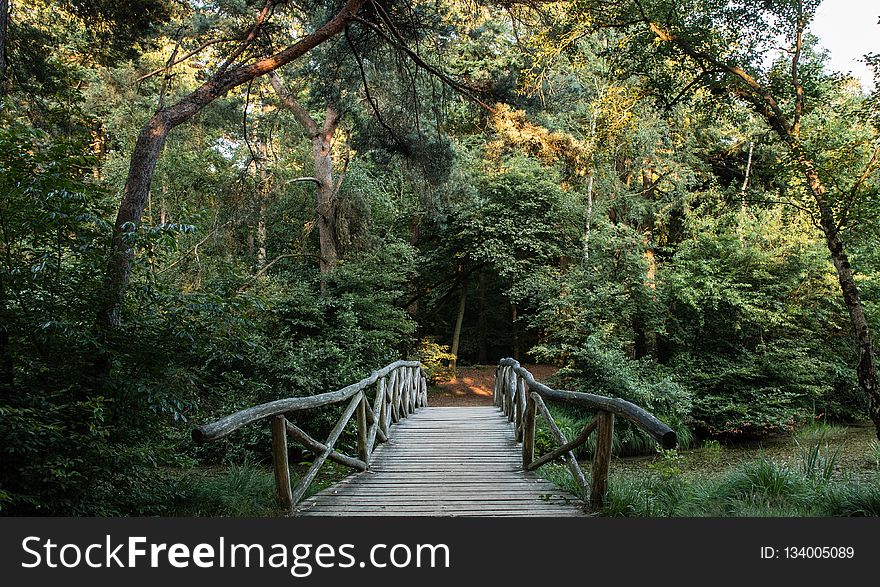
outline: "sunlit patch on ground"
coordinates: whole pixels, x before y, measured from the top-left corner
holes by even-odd
[[[458,369],[456,379],[438,384],[429,388],[429,405],[441,407],[448,406],[462,406],[491,405],[494,385],[495,365],[486,365]],[[557,368],[549,365],[522,365],[527,369],[539,380],[546,378],[556,372]]]

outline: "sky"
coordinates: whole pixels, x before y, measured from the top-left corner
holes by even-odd
[[[811,28],[813,33],[819,37],[821,45],[830,51],[829,68],[836,71],[851,72],[860,79],[866,88],[873,88],[873,75],[867,65],[858,60],[866,53],[880,53],[880,0],[824,0],[818,9]]]

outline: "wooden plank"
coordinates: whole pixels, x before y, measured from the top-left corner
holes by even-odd
[[[417,395],[418,371],[391,373],[393,384],[386,388],[386,395],[397,395],[397,401],[389,401],[389,412],[397,410],[400,420],[389,432],[389,441],[376,448],[368,471],[347,478],[302,502],[297,508],[297,515],[464,516],[583,516],[582,501],[533,473],[522,472],[522,449],[515,443],[515,433],[505,414],[493,406],[466,408],[424,408],[405,414],[421,405]]]
[[[401,486],[397,485],[385,486],[354,486],[329,492],[322,494],[330,497],[341,496],[355,497],[376,496],[386,496],[390,499],[402,496],[418,496],[423,499],[431,499],[435,496],[450,496],[460,499],[470,501],[520,500],[524,494],[532,501],[532,492],[540,493],[541,498],[550,497],[569,499],[572,497],[555,488],[538,489],[527,486],[513,486],[496,491],[496,487],[485,486],[479,493],[474,493],[473,484],[446,486],[442,488],[413,485]]]
[[[459,515],[496,515],[500,514],[521,515],[526,511],[532,514],[541,514],[552,516],[569,514],[578,509],[571,506],[549,506],[538,509],[499,505],[495,506],[489,505],[481,508],[475,507],[471,504],[465,504],[447,507],[437,506],[428,509],[419,505],[398,505],[394,504],[384,505],[375,504],[371,506],[359,506],[355,508],[347,506],[332,507],[324,506],[312,508],[298,508],[298,511],[309,511],[323,515],[328,512],[338,512],[348,515],[352,512],[378,514],[388,512],[392,515],[404,515],[411,516],[415,515],[450,514],[455,513]]]

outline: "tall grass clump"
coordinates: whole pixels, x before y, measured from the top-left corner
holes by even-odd
[[[572,476],[566,465],[559,463],[549,463],[540,468],[540,475],[562,489],[570,493],[583,499],[587,498],[586,492],[581,488]],[[590,476],[588,472],[584,471],[588,488],[590,483]]]
[[[809,446],[802,447],[801,452],[801,472],[806,478],[817,481],[824,482],[830,481],[833,475],[838,462],[839,455],[842,447],[840,446],[833,450],[826,443],[823,448],[822,443],[816,442]]]
[[[720,483],[718,489],[720,496],[733,499],[757,496],[779,501],[789,498],[800,498],[806,493],[807,487],[804,478],[788,468],[764,457],[755,461],[744,464],[737,470],[727,475]]]
[[[272,472],[249,463],[232,466],[223,474],[191,478],[188,494],[181,505],[188,516],[264,517],[278,513],[278,507],[274,490],[274,480]]]
[[[868,456],[869,462],[875,466],[876,468],[880,469],[880,442],[877,440],[872,440],[869,445],[868,450]]]
[[[825,442],[844,438],[847,433],[847,427],[833,424],[822,421],[813,421],[800,428],[794,435],[795,440],[799,442],[815,443],[816,442]]]
[[[873,517],[880,516],[880,483],[866,483],[862,484],[850,481],[844,483],[830,484],[826,487],[817,503],[818,514],[825,516],[860,517]]]

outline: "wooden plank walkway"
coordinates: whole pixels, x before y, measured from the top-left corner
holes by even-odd
[[[584,515],[581,501],[533,473],[523,471],[521,449],[516,443],[512,426],[497,407],[425,407],[393,426],[390,441],[376,449],[369,471],[353,475],[301,502],[294,512],[302,516],[512,516],[572,517]]]

